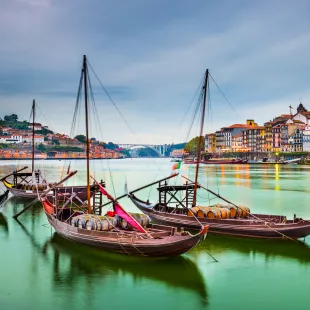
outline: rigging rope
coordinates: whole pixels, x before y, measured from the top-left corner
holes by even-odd
[[[238,117],[239,117],[239,116],[237,112],[233,106],[227,98],[216,82],[210,72],[209,74],[213,81],[216,86],[222,95],[223,97],[229,105],[234,112],[235,112]]]

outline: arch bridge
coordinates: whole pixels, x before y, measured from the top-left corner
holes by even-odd
[[[145,148],[147,148],[148,147],[154,150],[158,155],[162,157],[165,156],[166,151],[167,149],[167,145],[163,145],[147,144],[118,144],[119,147],[125,149]]]

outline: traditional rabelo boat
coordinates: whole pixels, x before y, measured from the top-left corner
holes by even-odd
[[[21,169],[17,170],[1,179],[7,190],[11,192],[14,196],[28,198],[36,198],[37,194],[36,190],[38,189],[41,194],[42,191],[47,189],[49,185],[43,177],[40,170],[35,170],[34,164],[35,160],[35,117],[36,105],[35,100],[33,100],[31,112],[32,120],[32,163],[31,172],[23,172],[29,167],[25,167]],[[9,183],[8,178],[12,176],[14,181]]]
[[[198,172],[201,159],[201,153],[203,134],[203,127],[206,104],[209,70],[206,70],[204,84],[202,90],[203,101],[199,143],[196,163],[196,169],[195,180],[193,181],[185,177],[186,183],[181,185],[168,185],[167,180],[177,175],[175,174],[159,181],[152,183],[141,188],[130,192],[129,196],[132,201],[142,212],[146,214],[155,222],[167,225],[172,225],[189,229],[197,229],[202,225],[209,225],[209,232],[216,234],[252,237],[263,238],[296,239],[305,237],[310,234],[310,221],[298,218],[294,215],[294,220],[287,220],[286,216],[263,214],[252,214],[249,208],[238,206],[229,201],[223,197],[198,183]],[[206,190],[215,196],[223,200],[227,204],[218,204],[211,206],[199,206],[196,201],[198,188]],[[151,203],[148,201],[144,201],[135,196],[135,192],[156,184],[157,184],[158,194],[158,203]],[[179,198],[180,196],[185,198]]]
[[[35,151],[35,121],[36,105],[35,100],[33,100],[31,113],[32,117],[32,163],[30,172],[24,172],[24,170],[28,169],[28,166],[25,167],[7,175],[1,179],[7,190],[12,194],[17,197],[35,199],[39,193],[39,195],[43,194],[46,190],[56,184],[56,182],[52,183],[48,183],[44,177],[41,170],[35,168],[35,158],[36,160]],[[59,189],[59,193],[63,196],[70,196],[72,192],[78,193],[81,198],[86,199],[86,186],[63,186]],[[96,186],[92,184],[91,189],[92,195]],[[47,194],[47,197],[51,197],[52,192]],[[13,178],[12,182],[8,181],[9,177]],[[4,196],[4,200],[8,197]],[[0,204],[1,202],[1,195],[0,197]]]
[[[53,203],[49,202],[44,195],[40,197],[45,212],[48,220],[51,225],[60,236],[70,240],[107,250],[130,255],[158,257],[172,256],[181,254],[186,252],[205,239],[208,230],[208,226],[202,226],[199,232],[193,235],[185,231],[178,232],[176,227],[153,224],[149,223],[149,217],[143,214],[131,214],[126,212],[123,208],[106,190],[103,185],[93,179],[97,186],[92,200],[90,195],[89,138],[88,111],[88,97],[93,98],[92,89],[90,83],[86,56],[84,56],[80,82],[84,80],[85,115],[86,121],[87,193],[87,200],[84,202],[75,192],[62,203],[58,200],[60,187],[53,188],[54,195],[54,199]],[[106,215],[102,216],[102,203],[104,195],[113,205],[113,211],[109,211]],[[79,97],[83,87],[79,87]]]

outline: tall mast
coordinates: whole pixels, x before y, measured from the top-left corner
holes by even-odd
[[[208,70],[207,68],[205,75],[205,80],[203,88],[204,94],[203,99],[202,114],[200,128],[200,132],[198,144],[198,149],[197,160],[195,178],[194,189],[193,206],[196,206],[197,194],[198,178],[199,166],[201,158],[201,151],[203,139],[203,131],[205,114],[206,102],[207,89],[208,81]]]
[[[85,109],[86,129],[86,149],[87,169],[87,196],[88,214],[92,213],[90,202],[90,173],[89,156],[90,152],[89,141],[89,134],[88,115],[88,101],[87,82],[87,64],[86,55],[84,55],[83,58],[83,65],[84,85],[84,89],[85,105]]]
[[[32,174],[34,170],[34,160],[35,144],[34,138],[35,136],[35,100],[33,100],[32,109],[32,117],[33,115],[32,124],[33,122],[32,131]]]

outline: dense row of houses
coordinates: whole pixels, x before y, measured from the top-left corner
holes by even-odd
[[[310,114],[301,103],[300,103],[295,114],[283,114],[267,122],[262,126],[259,126],[255,121],[250,119],[246,121],[246,124],[234,124],[230,126],[221,128],[219,131],[205,135],[205,151],[209,153],[234,152],[299,152],[303,151],[310,152]]]
[[[39,123],[34,123],[35,136],[34,137],[34,144],[37,145],[42,144],[46,146],[50,146],[56,144],[59,146],[70,147],[78,147],[83,151],[79,152],[55,152],[43,155],[48,158],[86,158],[85,144],[74,138],[72,138],[67,135],[53,132],[49,130],[47,126],[43,126]],[[20,147],[10,149],[0,150],[0,158],[8,159],[13,158],[31,158],[31,153],[23,149],[32,144],[33,136],[32,130],[34,126],[31,122],[27,129],[22,130],[8,127],[0,127],[0,143],[7,144],[16,144]],[[95,138],[92,138],[90,142],[90,158],[121,158],[125,156],[119,152],[118,152],[104,148]],[[50,132],[44,135],[40,134],[45,128]],[[34,155],[39,157],[39,151]]]

